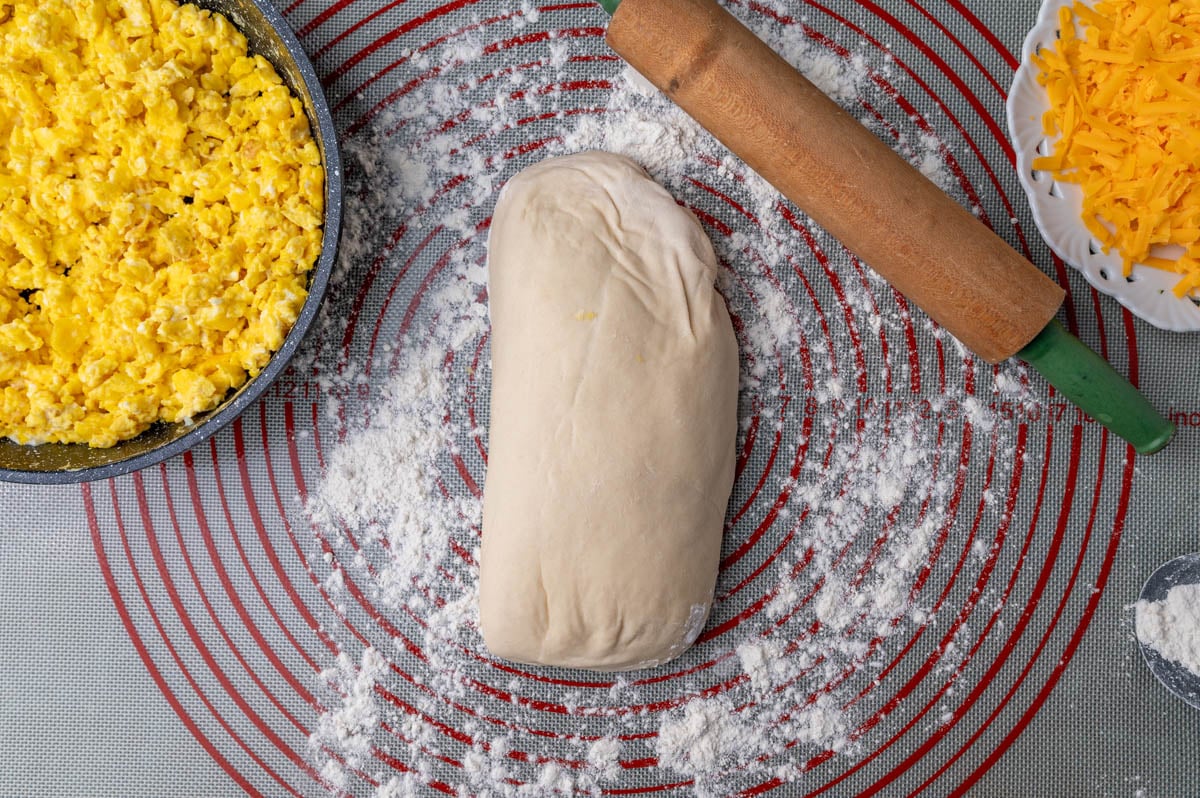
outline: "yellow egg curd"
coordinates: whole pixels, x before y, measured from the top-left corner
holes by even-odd
[[[303,108],[265,58],[248,54],[246,38],[223,16],[169,0],[0,0],[0,434],[22,443],[69,442],[104,448],[137,435],[154,423],[185,421],[218,405],[228,392],[259,372],[290,330],[306,297],[307,274],[319,256],[322,239],[324,172]]]

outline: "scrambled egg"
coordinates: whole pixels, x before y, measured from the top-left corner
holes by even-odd
[[[307,274],[318,257],[322,241],[323,171],[303,108],[265,59],[247,53],[246,38],[223,16],[169,0],[0,0],[0,434],[24,443],[75,442],[103,448],[135,436],[157,421],[182,422],[219,404],[228,392],[259,372],[294,323],[306,296]]]

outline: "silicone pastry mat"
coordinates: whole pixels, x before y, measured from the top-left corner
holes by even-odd
[[[1,487],[4,660],[3,743],[3,795],[266,794],[1076,795],[1177,796],[1200,793],[1200,717],[1167,697],[1138,661],[1127,607],[1155,563],[1200,547],[1195,529],[1197,339],[1153,330],[1090,289],[1038,240],[1012,171],[1003,99],[1036,4],[833,0],[732,2],[727,7],[1071,292],[1060,318],[1137,383],[1181,425],[1178,440],[1155,458],[1140,458],[1012,362],[993,369],[974,359],[685,120],[623,68],[602,43],[606,16],[593,4],[342,0],[283,7],[327,86],[347,161],[347,221],[336,287],[295,369],[216,440],[160,468],[81,488]],[[471,624],[479,496],[485,477],[488,367],[484,260],[488,217],[502,181],[539,158],[594,146],[633,154],[703,221],[722,261],[721,283],[744,351],[739,462],[714,610],[696,647],[667,667],[617,676],[514,666],[489,658]],[[314,522],[303,503],[324,492],[361,501],[389,517],[347,517],[344,507]],[[334,463],[358,483],[322,489],[322,471]],[[413,469],[411,453],[431,452],[433,466]]]

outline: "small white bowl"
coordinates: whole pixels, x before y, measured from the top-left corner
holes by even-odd
[[[1054,141],[1042,132],[1042,118],[1050,106],[1048,94],[1037,80],[1037,69],[1031,65],[1031,55],[1056,42],[1059,33],[1058,14],[1060,8],[1071,4],[1072,0],[1044,0],[1036,23],[1024,41],[1021,57],[1006,103],[1008,125],[1015,152],[1019,180],[1028,198],[1036,225],[1050,248],[1067,263],[1081,272],[1088,282],[1098,290],[1113,297],[1137,316],[1160,328],[1176,331],[1200,330],[1200,306],[1189,297],[1177,298],[1171,290],[1181,275],[1141,264],[1134,264],[1130,278],[1122,275],[1122,258],[1116,253],[1105,254],[1082,220],[1083,191],[1077,184],[1056,182],[1050,173],[1032,169],[1034,158],[1051,153]]]

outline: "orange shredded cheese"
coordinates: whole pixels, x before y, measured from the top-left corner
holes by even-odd
[[[1052,103],[1042,122],[1045,135],[1057,137],[1050,155],[1034,159],[1033,168],[1050,172],[1057,180],[1079,184],[1084,193],[1083,220],[1105,252],[1117,251],[1122,258],[1126,277],[1136,262],[1182,274],[1173,291],[1180,297],[1200,287],[1200,0],[1102,0],[1091,7],[1079,1],[1059,11],[1060,38],[1054,47],[1041,49],[1032,59]]]

